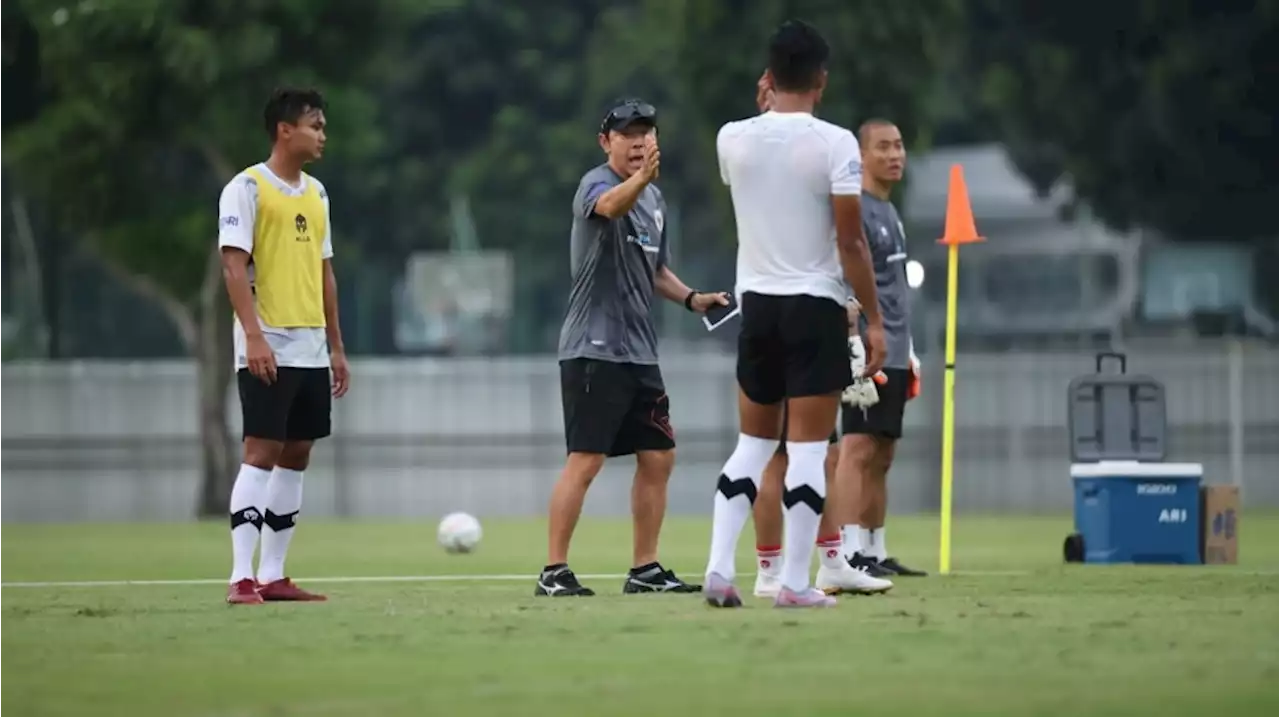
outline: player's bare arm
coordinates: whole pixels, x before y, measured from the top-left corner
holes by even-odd
[[[698,313],[703,313],[715,306],[726,306],[730,303],[727,294],[720,292],[697,292],[688,287],[668,266],[663,266],[655,276],[654,289],[664,298],[670,301],[684,305]]]
[[[255,311],[253,294],[248,275],[248,266],[251,258],[249,253],[240,248],[224,246],[221,250],[224,280],[233,309],[243,328],[246,339],[246,358],[249,371],[256,377],[269,384],[275,382],[277,374],[275,356],[266,340]]]
[[[640,168],[619,185],[613,187],[600,196],[595,205],[594,212],[599,215],[611,219],[616,219],[628,214],[646,187],[659,176],[660,160],[660,151],[657,145],[656,136],[652,131],[646,135],[643,147],[640,151],[642,160]]]
[[[339,321],[337,286],[331,259],[324,259],[323,264],[323,291],[324,311],[326,322],[326,336],[330,352],[333,388],[333,397],[339,398],[346,394],[349,388],[350,374]]]
[[[850,300],[846,305],[846,312],[849,329],[849,336],[854,337],[859,336],[858,328],[860,312],[858,303],[854,300]]]
[[[870,249],[865,236],[862,222],[861,199],[859,195],[832,195],[832,205],[836,228],[836,241],[840,260],[845,278],[857,297],[867,320],[867,327],[863,334],[863,340],[867,350],[867,360],[864,376],[873,376],[882,368],[885,358],[885,340]]]

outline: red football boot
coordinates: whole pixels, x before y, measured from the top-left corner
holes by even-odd
[[[265,601],[262,596],[258,591],[257,581],[251,578],[246,578],[233,583],[229,587],[228,594],[226,600],[229,604],[261,604]]]
[[[264,601],[323,601],[327,600],[326,596],[309,592],[300,588],[293,583],[290,578],[286,577],[262,585],[259,589],[259,594]]]

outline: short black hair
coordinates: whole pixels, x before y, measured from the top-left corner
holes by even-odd
[[[878,127],[896,127],[896,124],[890,120],[879,117],[873,117],[862,122],[858,129],[857,136],[860,143],[865,146],[867,143],[867,136],[871,129]]]
[[[818,30],[804,21],[790,20],[783,23],[770,39],[768,63],[775,90],[786,92],[802,92],[816,89],[819,85],[821,73],[825,68],[830,54],[829,45]]]
[[[326,111],[326,102],[319,90],[292,88],[276,88],[264,107],[264,123],[268,136],[273,142],[276,138],[278,123],[283,122],[294,124],[309,110]]]

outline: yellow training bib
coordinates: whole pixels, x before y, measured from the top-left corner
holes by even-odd
[[[282,191],[256,167],[246,171],[257,180],[258,195],[254,227],[252,256],[257,312],[267,325],[278,328],[326,327],[323,297],[323,242],[328,230],[324,205],[317,183],[308,178],[305,192],[300,196],[290,196]]]

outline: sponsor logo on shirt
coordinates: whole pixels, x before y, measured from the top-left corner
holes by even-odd
[[[227,216],[221,218],[219,223],[221,227],[237,227],[239,224],[239,218],[235,216]]]
[[[644,252],[651,253],[655,253],[659,251],[659,247],[652,240],[650,236],[646,233],[638,236],[634,235],[628,235],[627,242],[639,245]]]

